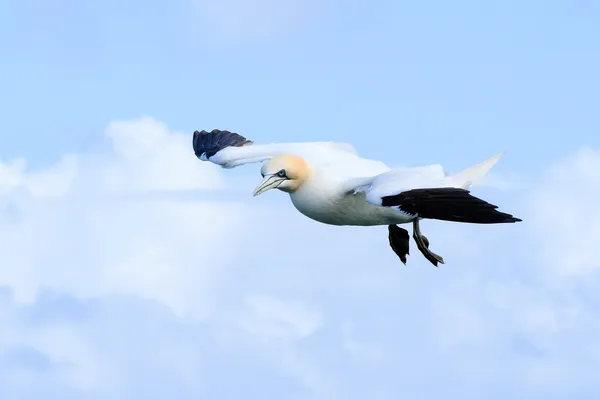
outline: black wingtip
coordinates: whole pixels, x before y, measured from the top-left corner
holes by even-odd
[[[422,218],[435,219],[456,222],[486,224],[509,223],[521,222],[522,220],[510,214],[498,211],[498,207],[472,195],[468,190],[459,188],[425,188],[410,190],[382,198],[383,207],[397,206],[403,211],[413,215],[417,215]]]
[[[193,147],[196,158],[208,160],[218,152],[228,147],[238,147],[254,143],[239,134],[224,130],[213,129],[212,131],[208,131],[204,130],[200,131],[196,130],[193,135]]]

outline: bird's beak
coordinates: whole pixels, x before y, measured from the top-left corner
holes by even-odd
[[[277,188],[286,179],[273,175],[266,175],[256,188],[253,195],[256,196],[269,190]]]

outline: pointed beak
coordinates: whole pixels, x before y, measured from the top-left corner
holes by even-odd
[[[254,191],[253,195],[256,196],[265,192],[271,189],[277,188],[286,178],[281,178],[274,175],[266,175],[263,179],[259,184]]]

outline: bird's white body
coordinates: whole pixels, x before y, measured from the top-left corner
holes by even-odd
[[[317,172],[312,174],[297,190],[289,194],[293,204],[298,211],[307,217],[322,223],[333,225],[345,225],[364,226],[402,224],[411,221],[415,218],[390,208],[381,207],[368,202],[366,193],[362,191],[347,190],[344,186],[344,181]]]
[[[383,162],[360,157],[350,144],[330,142],[308,142],[306,143],[279,143],[225,148],[217,153],[209,160],[225,168],[231,168],[246,164],[271,160],[275,157],[298,157],[307,162],[302,167],[310,170],[296,190],[289,192],[291,200],[298,211],[311,219],[327,224],[364,226],[401,224],[413,221],[416,217],[403,211],[396,207],[381,207],[382,198],[409,189],[433,187],[452,187],[467,188],[473,183],[482,179],[503,155],[500,154],[484,162],[455,175],[447,175],[441,165],[431,165],[418,167],[390,168]]]

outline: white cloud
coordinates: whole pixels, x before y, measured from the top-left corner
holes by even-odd
[[[0,163],[0,194],[5,201],[12,194],[16,192],[26,193],[40,197],[55,197],[64,195],[72,184],[76,176],[78,163],[77,157],[73,156],[65,156],[56,164],[42,171],[30,172],[26,171],[27,164],[25,160],[21,158],[12,160],[7,163]]]
[[[600,202],[600,150],[584,148],[549,169],[535,188],[530,199],[532,233],[540,250],[538,257],[545,269],[550,269],[558,279],[571,278],[587,280],[593,278],[597,282],[600,259],[598,255],[598,245],[600,241],[600,212],[597,206]]]
[[[110,153],[69,155],[50,168],[31,171],[21,159],[0,164],[0,286],[0,316],[0,398],[119,399],[144,398],[205,398],[374,399],[455,397],[465,399],[506,399],[518,394],[533,399],[582,397],[599,389],[593,368],[600,361],[600,326],[596,317],[600,303],[594,287],[596,266],[591,245],[582,252],[577,241],[568,238],[577,228],[593,236],[598,215],[591,206],[598,202],[598,151],[584,150],[555,167],[525,196],[515,191],[494,203],[524,219],[523,223],[509,226],[475,226],[429,221],[422,226],[434,249],[448,261],[436,270],[414,250],[405,267],[388,247],[386,227],[342,228],[317,224],[298,214],[280,192],[254,199],[250,195],[254,182],[248,183],[248,195],[233,202],[203,201],[205,191],[223,187],[223,178],[230,173],[194,159],[188,134],[173,132],[157,121],[145,118],[109,124]],[[563,205],[563,215],[581,220],[582,226],[559,219],[549,211]],[[560,254],[572,254],[583,266]],[[566,231],[562,237],[548,234],[557,230]],[[572,280],[556,279],[567,271]],[[566,190],[556,196],[557,186]],[[547,256],[553,248],[558,257]]]
[[[162,301],[180,312],[200,312],[204,306],[201,298],[210,299],[212,280],[218,273],[218,266],[226,264],[231,255],[229,244],[235,237],[233,227],[244,217],[236,204],[151,197],[152,191],[173,191],[221,188],[220,172],[212,164],[196,162],[188,135],[169,131],[163,124],[149,118],[134,121],[111,123],[106,131],[114,152],[108,154],[87,154],[66,158],[46,170],[27,172],[23,161],[14,161],[2,166],[0,178],[3,183],[3,201],[6,223],[0,227],[0,236],[5,249],[0,255],[1,282],[12,286],[18,299],[31,301],[39,287],[48,287],[83,296],[93,296],[109,293],[126,293]]]
[[[210,165],[198,165],[197,159],[193,156],[190,133],[170,132],[165,124],[147,117],[132,121],[116,121],[109,124],[106,134],[111,139],[114,151],[108,165],[106,160],[102,160],[102,171],[104,175],[105,183],[110,189],[121,192],[132,190],[139,190],[143,191],[154,190],[160,191],[193,190],[220,188],[222,184],[217,167]]]
[[[240,319],[240,324],[241,328],[251,334],[255,335],[261,340],[265,340],[267,345],[277,345],[281,344],[286,345],[290,342],[312,335],[318,328],[320,324],[320,317],[301,303],[287,303],[280,300],[267,297],[263,295],[253,295],[248,297],[244,300],[245,308],[244,312]]]

